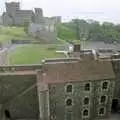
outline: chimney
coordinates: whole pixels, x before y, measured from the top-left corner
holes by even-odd
[[[81,45],[79,40],[75,40],[71,42],[70,43],[69,48],[69,52],[80,52],[81,48]]]
[[[80,52],[81,48],[81,45],[79,44],[74,44],[73,47],[73,51],[76,52]]]

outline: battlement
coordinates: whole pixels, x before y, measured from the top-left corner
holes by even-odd
[[[17,65],[11,66],[13,65],[9,66],[8,65],[6,66],[0,66],[0,72],[7,72],[20,71],[33,71],[37,69],[41,69],[42,65],[40,64],[35,64],[31,65]]]

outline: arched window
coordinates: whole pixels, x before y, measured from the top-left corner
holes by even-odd
[[[102,87],[103,91],[104,90],[108,89],[108,82],[103,82]]]
[[[86,83],[84,87],[85,91],[90,91],[90,84],[88,83],[87,84]]]
[[[106,96],[101,96],[100,102],[103,103],[105,103],[106,99]]]
[[[83,112],[83,116],[88,116],[88,110],[86,108]]]
[[[73,105],[72,104],[72,99],[67,99],[66,101],[66,105],[69,106]]]
[[[68,93],[72,92],[72,85],[67,85],[66,90],[67,94]]]
[[[84,99],[84,105],[88,105],[89,103],[89,98],[87,97],[85,98]]]

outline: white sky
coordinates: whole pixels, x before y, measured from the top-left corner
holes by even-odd
[[[120,23],[120,0],[0,0],[0,13],[3,14],[1,13],[5,10],[4,3],[6,1],[20,1],[22,9],[33,9],[34,7],[38,7],[43,8],[44,14],[44,16],[56,16],[54,15],[62,16],[63,21],[64,20],[68,20],[72,18],[90,19],[92,19],[100,21],[108,21],[116,23]]]

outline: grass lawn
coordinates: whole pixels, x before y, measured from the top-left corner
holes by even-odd
[[[0,42],[5,43],[11,40],[12,39],[18,39],[19,41],[19,39],[23,40],[27,39],[28,40],[36,40],[36,39],[32,37],[27,35],[24,31],[24,28],[22,27],[0,27]]]
[[[12,36],[3,34],[0,34],[0,42],[5,43],[12,39]]]
[[[0,30],[0,42],[5,43],[11,42],[9,41],[13,39],[20,40],[32,40],[37,41],[35,40],[39,41],[41,39],[37,39],[31,36],[29,36],[24,32],[24,28],[22,27],[2,27],[1,25]],[[56,39],[55,44],[63,44],[67,41],[61,40],[57,40]]]
[[[0,27],[0,33],[3,34],[9,35],[17,37],[22,37],[20,36],[24,37],[22,36],[27,36],[25,32],[24,33],[24,28],[22,27]]]
[[[14,64],[39,64],[41,61],[42,60],[46,58],[61,58],[65,57],[64,54],[60,53],[56,53],[56,46],[54,45],[24,45],[24,46],[16,48],[14,52],[13,50],[10,54],[10,62],[11,60],[12,64],[16,65]]]
[[[62,25],[57,25],[57,27],[58,37],[66,41],[71,41],[76,39],[76,31],[65,26],[61,24]]]

